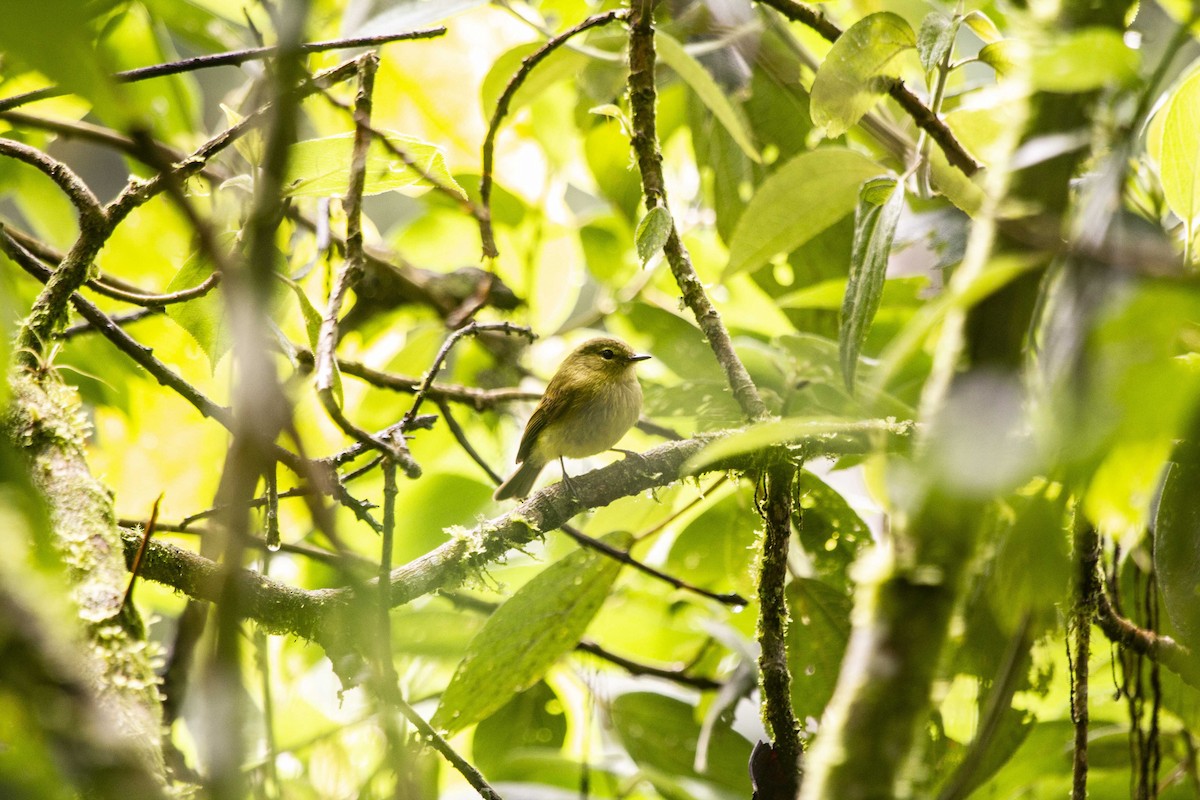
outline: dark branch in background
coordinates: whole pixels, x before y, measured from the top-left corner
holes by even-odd
[[[668,211],[661,155],[656,129],[656,104],[654,31],[651,0],[635,0],[630,12],[630,72],[628,84],[633,121],[632,144],[640,170],[647,210],[660,207]],[[734,350],[730,336],[694,269],[673,222],[663,251],[685,302],[694,315],[726,377],[735,398],[748,420],[764,419],[769,413],[749,375]]]
[[[939,145],[950,164],[969,177],[974,175],[983,167],[966,150],[942,120],[898,79],[887,81],[887,92],[928,136]],[[830,42],[835,42],[844,32],[818,9],[795,0],[756,0],[761,4],[773,8],[788,19],[808,26]]]
[[[748,600],[735,592],[725,593],[717,593],[694,585],[656,569],[634,558],[629,552],[615,548],[602,541],[589,536],[573,526],[565,524],[559,528],[582,546],[595,550],[620,563],[624,564],[666,583],[677,589],[694,593],[737,608],[742,608],[748,605]]]
[[[613,653],[595,642],[584,638],[576,644],[575,650],[590,654],[602,660],[622,668],[632,675],[660,678],[674,683],[703,691],[709,691],[721,689],[724,683],[708,677],[689,674],[685,669],[668,669],[638,662]],[[444,591],[439,594],[450,601],[455,607],[489,615],[495,611],[500,604],[473,596],[453,591]]]
[[[1200,664],[1191,650],[1167,636],[1143,629],[1118,613],[1107,593],[1101,589],[1097,599],[1095,622],[1110,641],[1122,647],[1150,658],[1180,676],[1182,680],[1200,690]]]
[[[477,411],[485,411],[506,403],[539,400],[542,393],[515,388],[485,389],[467,386],[435,383],[428,384],[425,394],[433,402],[451,401],[467,405]],[[343,374],[358,378],[376,387],[415,394],[427,380],[407,377],[375,369],[359,362],[339,358],[338,367]]]
[[[130,312],[111,316],[108,320],[118,328],[156,316],[160,315],[165,312],[160,308],[145,308]],[[59,335],[60,340],[69,340],[87,334],[95,333],[100,330],[87,321],[66,327]]]
[[[223,66],[237,66],[250,61],[264,60],[278,54],[281,50],[276,45],[207,55],[115,73],[113,79],[121,83],[128,83]],[[447,33],[444,26],[429,29],[367,37],[363,37],[301,44],[299,50],[304,54],[334,50],[376,46],[397,41],[437,38]],[[55,87],[49,87],[0,100],[0,112],[5,112],[28,103],[69,94],[66,90]]]
[[[573,37],[590,29],[625,17],[630,13],[625,10],[613,10],[589,17],[582,22],[547,41],[543,46],[523,60],[520,68],[509,81],[497,102],[497,106],[492,115],[482,149],[482,173],[480,183],[480,214],[477,218],[479,222],[483,254],[485,258],[494,258],[499,255],[495,242],[491,221],[490,199],[493,183],[494,145],[499,126],[508,112],[512,98],[536,65]]]

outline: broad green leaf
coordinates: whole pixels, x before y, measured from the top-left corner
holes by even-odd
[[[133,106],[127,102],[124,91],[109,77],[114,70],[109,51],[97,45],[90,17],[99,11],[75,0],[42,0],[33,3],[5,2],[2,7],[3,22],[0,26],[0,50],[10,59],[14,57],[40,72],[62,88],[88,100],[102,116],[127,125],[133,121]],[[11,65],[5,64],[5,71],[16,72]]]
[[[1017,52],[1021,46],[1012,40],[1003,39],[988,44],[981,48],[977,56],[980,61],[991,66],[999,76],[1004,76],[1011,72],[1017,62]]]
[[[1174,213],[1186,222],[1194,221],[1200,214],[1200,135],[1196,135],[1200,128],[1200,61],[1189,69],[1189,73],[1174,90],[1155,118],[1148,144],[1151,156],[1158,162],[1164,196],[1168,205]]]
[[[167,306],[166,312],[168,317],[181,327],[192,337],[205,353],[213,370],[231,345],[231,339],[224,315],[224,308],[220,290],[215,290],[203,296],[181,303]],[[187,259],[167,287],[167,292],[175,292],[197,286],[212,275],[213,267],[206,257],[197,252]]]
[[[755,534],[752,526],[746,523],[754,515],[747,493],[733,491],[715,502],[686,526],[673,543],[667,561],[668,572],[684,576],[693,584],[719,591],[753,592],[750,564],[754,556]]]
[[[820,719],[833,693],[850,633],[851,599],[846,593],[822,581],[806,578],[795,578],[787,588],[786,599],[791,619],[787,634],[787,650],[789,670],[792,676],[792,705],[800,720],[810,717]]]
[[[667,797],[714,797],[711,789],[702,792],[681,790],[678,783],[704,781],[726,791],[715,797],[725,797],[731,791],[734,797],[745,796],[750,782],[746,771],[751,749],[751,743],[726,724],[717,724],[713,729],[706,756],[707,768],[702,774],[695,769],[697,743],[701,726],[696,722],[697,709],[690,704],[666,695],[646,692],[620,694],[611,704],[609,712],[618,739],[646,776]]]
[[[470,646],[447,687],[430,724],[452,733],[488,717],[520,692],[534,685],[560,657],[574,647],[603,603],[619,571],[620,563],[594,550],[581,548],[537,575],[494,612]],[[627,547],[633,538],[626,532],[608,534],[603,541],[615,547]]]
[[[888,79],[898,77],[898,73],[892,66],[893,59],[905,50],[916,47],[917,38],[907,21],[893,12],[878,12],[864,17],[844,32],[833,45],[825,60],[818,69],[811,92],[811,113],[814,124],[825,131],[827,137],[837,137],[857,123],[886,91]]]
[[[793,508],[800,542],[818,577],[832,585],[847,589],[852,585],[848,573],[861,548],[871,542],[871,534],[868,526],[842,495],[815,475],[805,470],[798,475]]]
[[[922,65],[928,74],[932,72],[946,57],[952,49],[957,31],[957,26],[954,21],[937,10],[928,14],[923,21],[917,36],[917,50]]]
[[[562,703],[551,687],[542,680],[515,696],[494,713],[478,724],[472,737],[472,760],[492,781],[519,753],[531,750],[555,753],[560,752],[567,732],[567,722]]]
[[[843,379],[848,390],[853,391],[860,351],[869,331],[882,296],[889,256],[898,220],[904,205],[904,193],[903,184],[891,179],[878,179],[864,184],[856,214],[855,238],[851,254],[849,277],[841,313],[839,349]],[[881,204],[870,196],[875,184],[889,180],[891,184],[889,195]]]
[[[743,153],[754,162],[761,162],[761,157],[743,120],[720,87],[705,68],[683,48],[681,44],[666,33],[658,31],[655,38],[657,54],[662,62],[670,66],[691,89],[728,132]]]
[[[385,131],[387,141],[406,155],[419,169],[413,169],[381,142],[374,138],[368,148],[364,195],[373,195],[392,190],[426,190],[433,185],[426,176],[451,189],[465,199],[466,194],[448,171],[441,149],[425,141],[392,131]],[[299,142],[291,146],[284,192],[290,197],[332,197],[345,195],[348,189],[354,132],[347,132]]]
[[[807,442],[816,442],[841,437],[881,437],[891,435],[908,435],[911,431],[911,424],[888,419],[847,420],[834,418],[791,417],[753,425],[742,431],[717,440],[706,447],[687,462],[683,472],[695,472],[719,462],[779,445],[802,445]]]
[[[1138,54],[1124,43],[1121,32],[1110,28],[1093,27],[1073,32],[1055,39],[1047,50],[1035,53],[1031,72],[1033,85],[1037,89],[1050,92],[1081,92],[1116,86],[1128,86],[1138,79]]]
[[[669,237],[673,224],[669,211],[664,206],[656,206],[651,208],[638,224],[635,238],[638,255],[643,267],[647,264],[650,259],[663,248]]]
[[[867,180],[886,171],[872,160],[854,151],[840,148],[824,148],[800,155],[781,167],[762,183],[739,220],[731,239],[729,261],[724,272],[725,277],[740,271],[755,269],[777,255],[793,251],[850,213],[855,208],[860,185]]]
[[[1154,559],[1165,607],[1181,643],[1195,651],[1200,648],[1200,530],[1200,505],[1197,501],[1197,489],[1200,485],[1200,444],[1190,439],[1178,445],[1171,459],[1163,486],[1154,527]]]

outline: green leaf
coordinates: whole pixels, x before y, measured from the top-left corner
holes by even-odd
[[[647,692],[621,694],[611,704],[610,715],[618,738],[625,749],[655,786],[667,797],[713,797],[712,791],[679,793],[673,784],[680,779],[702,780],[733,793],[734,798],[745,796],[749,781],[746,771],[751,749],[751,743],[726,724],[717,724],[713,729],[706,756],[707,768],[704,773],[696,772],[695,763],[700,727],[696,721],[697,711],[692,705],[668,696]]]
[[[430,724],[451,733],[488,717],[520,692],[534,685],[560,657],[574,647],[603,603],[620,569],[620,563],[594,550],[582,548],[544,570],[497,609],[473,641],[445,691]],[[615,547],[627,547],[633,538],[626,532],[615,532],[602,540]]]
[[[169,305],[166,310],[167,316],[187,332],[203,350],[213,370],[231,345],[230,333],[225,322],[224,308],[220,291],[215,290],[203,296],[181,303]],[[211,263],[198,251],[185,261],[167,287],[168,293],[195,287],[211,276],[213,269]]]
[[[673,543],[667,561],[668,572],[685,576],[694,584],[717,591],[732,591],[745,592],[753,590],[750,565],[753,557],[756,538],[752,527],[745,523],[753,514],[747,494],[734,491],[718,500],[686,526]]]
[[[656,206],[651,208],[638,224],[635,237],[637,251],[643,266],[657,253],[662,249],[668,239],[673,226],[670,214],[664,206]]]
[[[1164,196],[1168,205],[1175,214],[1186,222],[1194,221],[1200,214],[1200,138],[1197,134],[1200,118],[1200,62],[1196,62],[1182,81],[1171,93],[1167,101],[1157,115],[1152,126],[1148,144],[1150,154],[1158,162]]]
[[[867,525],[841,494],[810,472],[802,471],[797,479],[794,502],[794,511],[799,540],[818,577],[830,584],[849,589],[851,585],[848,573],[861,548],[871,542],[871,534]]]
[[[786,599],[791,619],[787,634],[787,650],[789,670],[792,676],[792,705],[798,717],[802,720],[808,717],[819,719],[833,694],[851,629],[850,616],[852,602],[847,594],[821,581],[807,578],[795,578],[787,588]]]
[[[928,14],[923,21],[917,36],[917,50],[922,65],[927,73],[931,72],[945,59],[952,49],[957,31],[955,22],[937,10]]]
[[[977,56],[980,61],[991,66],[999,76],[1004,76],[1011,72],[1016,64],[1018,45],[1011,40],[1000,40],[989,44],[981,48]]]
[[[466,200],[466,194],[449,172],[441,149],[425,141],[392,131],[384,131],[387,141],[409,157],[419,169],[413,169],[377,139],[372,139],[367,155],[364,195],[373,195],[392,190],[426,189],[433,185],[426,176],[451,189]],[[331,197],[344,195],[348,190],[354,135],[353,131],[299,142],[290,147],[288,178],[285,182],[285,193],[290,197]]]
[[[110,74],[114,71],[109,53],[97,44],[90,17],[98,11],[74,0],[44,0],[36,3],[9,2],[3,3],[3,22],[0,26],[0,50],[10,57],[15,57],[40,72],[62,88],[87,100],[105,117],[126,125],[133,122],[133,108],[126,100],[124,91],[111,79]],[[5,72],[16,72],[12,65],[5,63]]]
[[[1200,505],[1197,501],[1197,489],[1200,485],[1200,444],[1193,440],[1181,442],[1172,456],[1163,486],[1154,527],[1154,559],[1165,607],[1180,642],[1195,652],[1200,646],[1200,556]]]
[[[869,331],[882,297],[888,261],[897,223],[904,204],[904,184],[890,179],[878,179],[864,184],[856,214],[855,237],[851,254],[849,278],[841,311],[841,322],[839,334],[839,350],[843,379],[848,390],[853,391],[860,351]],[[871,196],[878,184],[891,181],[890,194],[882,204],[876,204]]]
[[[293,292],[296,298],[299,310],[303,319],[310,350],[315,354],[317,350],[322,322],[322,314],[315,307],[302,287],[295,281],[281,276],[277,276]],[[342,385],[336,359],[332,363],[333,371],[333,381],[332,390],[339,407],[343,400]]]
[[[655,39],[656,50],[661,61],[671,67],[692,90],[728,132],[734,141],[746,156],[755,162],[761,163],[761,157],[742,118],[720,87],[705,68],[687,52],[679,42],[662,31],[657,31]]]
[[[472,737],[473,762],[493,780],[517,755],[532,750],[553,753],[560,751],[565,740],[567,724],[562,703],[554,692],[545,682],[539,681],[530,688],[516,695],[497,711],[479,723]]]
[[[983,11],[975,10],[967,14],[963,20],[978,37],[986,44],[991,44],[999,41],[1003,38],[995,24]]]
[[[881,166],[857,152],[840,148],[825,148],[801,154],[777,170],[761,184],[740,218],[731,238],[729,261],[724,272],[725,278],[739,271],[755,269],[778,254],[791,252],[839,221],[855,208],[861,183],[886,172]]]
[[[839,37],[818,69],[811,92],[811,112],[814,125],[824,129],[827,138],[839,136],[858,122],[887,90],[887,79],[898,77],[898,71],[891,66],[894,58],[900,53],[917,45],[917,39],[908,22],[898,15],[890,12],[877,12],[861,19]]]
[[[1094,27],[1081,30],[1056,38],[1048,49],[1034,54],[1032,68],[1032,81],[1035,88],[1042,91],[1067,93],[1088,91],[1109,87],[1130,85],[1138,79],[1138,54],[1124,43],[1122,32],[1108,28]]]

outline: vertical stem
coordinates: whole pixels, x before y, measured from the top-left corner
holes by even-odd
[[[656,129],[656,102],[653,0],[634,0],[630,12],[630,72],[628,84],[632,117],[632,145],[639,166],[647,209],[661,207],[668,211],[661,155]],[[683,296],[684,301],[694,315],[726,377],[734,397],[747,418],[754,420],[768,416],[769,412],[744,366],[734,350],[731,338],[717,310],[708,297],[672,220],[664,254]]]
[[[761,511],[765,525],[758,591],[760,606],[758,633],[760,648],[759,666],[763,700],[763,716],[774,740],[774,750],[789,784],[779,787],[780,796],[795,797],[798,786],[802,749],[797,722],[791,704],[791,677],[788,669],[786,643],[788,612],[785,597],[785,584],[787,576],[787,559],[791,529],[792,490],[796,469],[791,463],[770,467],[766,473]]]
[[[1100,553],[1100,541],[1097,532],[1083,517],[1080,508],[1075,526],[1074,539],[1075,553],[1078,567],[1074,625],[1075,632],[1074,667],[1072,677],[1072,720],[1075,725],[1072,791],[1071,800],[1084,800],[1087,794],[1089,713],[1088,708],[1088,664],[1090,656],[1090,638],[1091,624],[1096,610],[1100,588],[1098,568]]]

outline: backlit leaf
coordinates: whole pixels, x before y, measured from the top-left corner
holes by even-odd
[[[848,389],[853,390],[860,352],[882,297],[889,257],[899,217],[904,205],[904,185],[893,180],[888,197],[879,204],[870,196],[873,182],[864,185],[856,213],[855,237],[851,255],[849,277],[842,307],[839,340],[840,359],[843,378]]]
[[[594,550],[581,548],[537,575],[494,612],[472,643],[445,691],[431,723],[444,731],[457,731],[490,716],[518,693],[534,685],[561,656],[573,648],[603,603],[619,571],[620,563]],[[627,547],[632,537],[619,531],[603,538],[605,542],[617,548]]]
[[[662,249],[669,237],[672,227],[672,222],[670,214],[664,206],[655,206],[649,210],[639,223],[637,229],[635,238],[638,255],[643,267],[657,253]]]
[[[744,270],[753,270],[778,254],[791,252],[840,220],[855,208],[861,183],[886,171],[872,160],[854,151],[840,148],[824,148],[800,155],[785,164],[760,185],[734,230],[729,246],[730,254],[725,276]]]
[[[887,90],[887,79],[899,77],[891,62],[898,54],[917,45],[917,38],[906,20],[892,12],[877,12],[861,19],[839,37],[818,70],[811,92],[811,112],[814,125],[824,129],[827,137],[839,136],[858,122]]]
[[[413,168],[381,142],[373,139],[367,153],[364,195],[373,195],[392,190],[425,190],[433,186],[429,178],[444,186],[449,187],[465,199],[466,194],[449,173],[441,148],[419,139],[390,131],[386,133],[387,141],[408,157],[418,168]],[[298,142],[290,147],[289,170],[284,186],[289,197],[341,197],[348,191],[354,132],[345,133]]]
[[[753,161],[760,162],[761,157],[745,124],[721,88],[704,67],[684,49],[680,43],[667,34],[660,31],[656,35],[655,42],[657,53],[662,62],[671,67],[688,85],[727,131],[745,155]]]
[[[1200,136],[1196,135],[1200,127],[1200,64],[1193,66],[1185,78],[1174,90],[1156,116],[1155,124],[1151,130],[1148,145],[1151,156],[1158,161],[1163,191],[1167,204],[1175,214],[1185,221],[1195,220],[1200,214]]]

